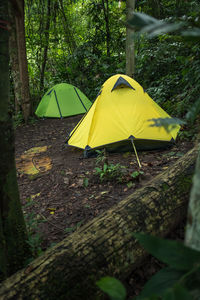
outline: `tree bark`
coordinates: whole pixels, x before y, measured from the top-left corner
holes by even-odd
[[[135,69],[135,61],[134,46],[133,29],[132,29],[127,26],[126,31],[126,75],[127,75],[133,78]],[[126,3],[126,10],[127,12],[126,17],[127,21],[130,19],[134,12],[135,6],[135,0],[127,0]]]
[[[0,3],[0,61],[1,71],[0,94],[0,154],[1,152],[0,161],[0,281],[4,279],[23,267],[26,260],[30,255],[27,240],[26,229],[21,208],[17,183],[15,163],[14,144],[14,135],[11,116],[9,112],[9,45],[8,47],[9,39],[9,35],[8,31],[10,26],[8,20],[8,0],[2,0]]]
[[[9,16],[11,28],[9,38],[9,49],[10,59],[11,71],[13,82],[14,89],[15,103],[15,113],[17,114],[20,110],[21,106],[22,92],[22,86],[20,78],[19,62],[18,57],[18,48],[17,44],[16,27],[15,17],[16,11],[14,6],[10,1],[9,3]]]
[[[105,5],[105,1],[103,0],[102,1],[102,6],[104,14],[105,23],[106,27],[106,42],[107,56],[110,57],[110,33],[109,18],[109,5],[108,0],[106,0],[106,7]]]
[[[132,232],[145,232],[156,235],[163,236],[167,234],[186,216],[187,206],[197,152],[197,148],[194,148],[171,167],[162,174],[158,175],[155,179],[105,212],[82,227],[76,232],[49,250],[43,255],[30,264],[27,268],[22,270],[2,283],[0,290],[0,299],[68,299],[72,300],[83,299],[91,300],[98,299],[102,299],[103,296],[94,283],[103,276],[107,275],[114,276],[121,280],[128,276],[142,261],[147,254],[133,237]]]
[[[22,92],[21,90],[22,95],[22,99],[21,103],[23,115],[25,122],[27,122],[31,112],[31,103],[30,99],[29,82],[28,65],[26,51],[25,33],[24,14],[24,0],[15,0],[17,1],[12,1],[18,9],[16,11],[15,19],[16,23],[17,39],[18,51],[19,67],[21,84]]]
[[[44,76],[47,59],[47,56],[49,44],[49,31],[50,27],[51,9],[51,0],[48,0],[47,5],[47,10],[46,23],[44,35],[45,37],[45,42],[43,52],[43,58],[41,70],[40,77],[40,94],[43,94],[44,84]]]
[[[66,41],[70,54],[72,54],[76,48],[76,42],[68,20],[66,15],[65,12],[63,4],[63,0],[59,0],[60,8],[61,8],[61,12],[63,19],[63,26],[65,34]]]

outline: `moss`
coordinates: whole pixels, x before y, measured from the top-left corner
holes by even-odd
[[[163,183],[162,186],[163,191],[166,191],[170,188],[168,184],[167,183]]]

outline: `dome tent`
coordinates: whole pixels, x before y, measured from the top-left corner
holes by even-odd
[[[59,118],[76,115],[86,113],[92,104],[88,98],[76,87],[70,84],[65,83],[61,83],[57,84],[48,90],[42,98],[36,110],[35,114],[39,117],[46,117]]]
[[[80,121],[70,134],[67,141],[68,145],[77,147],[89,151],[93,149],[105,148],[108,150],[114,150],[125,146],[132,147],[133,143],[137,149],[154,149],[164,147],[171,144],[175,141],[180,126],[178,125],[168,132],[162,127],[150,126],[151,122],[148,120],[163,118],[172,118],[156,103],[150,97],[135,80],[125,75],[118,74],[111,77],[104,83],[95,101],[88,112]]]

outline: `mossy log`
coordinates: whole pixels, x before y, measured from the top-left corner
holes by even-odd
[[[15,274],[1,284],[0,293],[0,299],[35,299],[68,299],[72,300],[77,299],[86,300],[102,299],[102,295],[99,291],[95,284],[98,279],[106,275],[115,276],[116,278],[123,279],[129,275],[142,261],[146,254],[132,235],[133,232],[146,232],[160,236],[164,236],[170,232],[186,215],[187,207],[191,185],[191,180],[197,155],[197,148],[194,148],[163,173],[159,175],[146,185],[129,196],[110,209],[94,219],[85,225],[34,261],[29,266]]]

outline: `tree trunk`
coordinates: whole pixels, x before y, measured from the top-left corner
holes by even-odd
[[[22,100],[21,102],[23,114],[26,123],[30,115],[31,109],[29,85],[28,65],[26,53],[25,33],[24,20],[24,0],[16,0],[18,1],[14,1],[18,7],[18,10],[15,16],[16,26],[17,36],[18,54],[19,64],[20,76],[22,91]]]
[[[65,35],[66,41],[70,54],[72,54],[76,48],[76,42],[74,38],[74,36],[69,23],[65,13],[63,4],[63,0],[59,0],[59,3],[61,8],[61,12],[63,19],[63,24]]]
[[[134,46],[133,29],[132,29],[127,26],[126,31],[126,75],[127,75],[133,78],[135,69],[135,63]],[[127,0],[126,3],[126,9],[127,13],[126,17],[127,21],[130,19],[134,11],[135,7],[135,0]]]
[[[133,237],[132,232],[145,232],[160,236],[164,236],[170,232],[186,215],[187,206],[197,152],[197,148],[194,148],[171,167],[162,174],[159,175],[145,186],[134,193],[82,227],[76,232],[49,250],[42,256],[37,259],[26,268],[11,277],[3,283],[0,289],[0,299],[49,299],[66,299],[75,300],[79,299],[86,300],[102,299],[103,296],[94,283],[103,276],[108,275],[123,279],[129,275],[142,261],[147,254]]]
[[[0,3],[0,56],[1,76],[0,89],[0,154],[1,152],[0,161],[0,281],[9,276],[24,266],[24,263],[30,254],[28,248],[26,230],[20,203],[17,183],[14,154],[14,138],[11,115],[9,113],[9,49],[8,42],[9,44],[8,23],[8,0],[2,0]]]
[[[161,7],[160,2],[162,1],[156,0],[148,0],[148,5],[151,9],[151,16],[155,17],[153,18],[158,18],[158,20],[161,16]]]
[[[47,59],[47,55],[49,44],[49,32],[50,26],[51,8],[51,0],[48,0],[47,6],[47,10],[46,23],[44,35],[45,37],[45,41],[43,53],[43,58],[41,70],[40,77],[40,94],[43,94],[44,84],[44,76],[45,70]]]
[[[109,19],[109,5],[108,0],[106,0],[106,7],[105,5],[105,1],[103,0],[102,0],[102,4],[104,15],[105,22],[106,28],[106,42],[107,56],[110,57],[110,34]]]
[[[9,38],[9,49],[10,59],[11,71],[13,82],[14,87],[15,105],[15,111],[16,115],[20,110],[21,108],[22,90],[22,86],[20,78],[19,62],[18,57],[17,37],[16,36],[16,28],[15,15],[16,13],[15,8],[11,2],[9,2],[9,16],[11,28]]]

